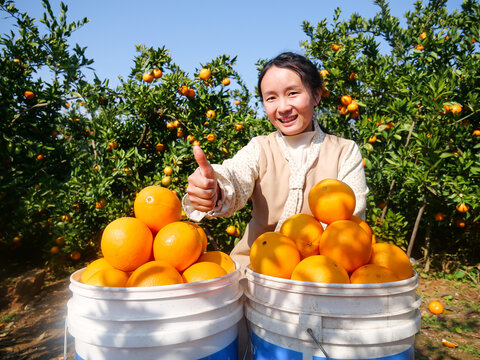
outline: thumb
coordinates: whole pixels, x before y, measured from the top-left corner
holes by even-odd
[[[203,151],[200,146],[196,145],[193,148],[193,154],[196,161],[199,166],[201,172],[204,177],[214,179],[215,175],[214,169],[208,161]]]

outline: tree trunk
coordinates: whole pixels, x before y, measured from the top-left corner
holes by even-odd
[[[424,257],[425,261],[424,272],[428,273],[430,268],[431,261],[430,254],[430,250],[431,230],[431,225],[429,222],[427,225],[425,240]]]
[[[422,216],[426,206],[426,197],[424,197],[422,206],[420,208],[418,212],[413,231],[408,245],[407,254],[410,258],[414,243],[421,219]]]

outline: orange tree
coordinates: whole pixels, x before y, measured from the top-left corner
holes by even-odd
[[[46,10],[40,27],[25,13],[21,13],[11,1],[0,1],[0,10],[16,21],[17,31],[2,35],[0,39],[0,64],[2,75],[0,82],[2,122],[0,132],[1,173],[0,194],[0,246],[3,254],[29,258],[49,258],[52,264],[64,265],[80,259],[87,260],[98,255],[99,236],[107,223],[120,216],[133,216],[133,201],[137,192],[147,185],[157,184],[175,191],[180,198],[185,194],[188,177],[197,166],[192,155],[192,144],[200,144],[212,163],[218,163],[230,156],[257,134],[265,131],[269,123],[257,119],[250,105],[250,95],[234,68],[236,58],[222,55],[200,66],[192,75],[185,73],[173,62],[166,48],[153,49],[140,45],[129,76],[114,89],[98,78],[88,81],[82,71],[93,62],[84,57],[84,48],[69,45],[68,39],[72,32],[86,23],[87,19],[67,24],[66,17],[67,7],[62,5],[57,19],[47,0],[42,2]],[[249,216],[249,206],[229,219],[206,220],[201,224],[210,236],[210,247],[229,251],[242,232],[225,230],[233,225],[242,230]],[[208,77],[199,74],[203,68],[210,70]]]
[[[307,55],[317,62],[324,81],[323,98],[320,108],[322,125],[329,131],[355,140],[361,148],[370,192],[368,199],[368,221],[379,238],[401,245],[410,254],[421,255],[420,248],[429,264],[431,253],[455,254],[478,262],[480,203],[480,162],[479,111],[480,59],[478,41],[480,37],[480,4],[475,1],[465,1],[460,11],[449,13],[445,6],[446,0],[433,0],[424,5],[420,2],[415,3],[414,10],[405,14],[404,24],[391,14],[386,0],[378,0],[379,12],[369,20],[355,13],[348,19],[340,19],[341,12],[338,8],[330,25],[324,19],[315,26],[307,22],[303,22],[303,29],[309,40],[302,43]]]

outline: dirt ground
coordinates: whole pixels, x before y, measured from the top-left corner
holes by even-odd
[[[64,349],[66,351],[66,359],[75,359],[74,340],[70,335],[65,336],[66,304],[71,295],[69,288],[69,276],[56,280],[47,271],[43,286],[39,292],[23,301],[15,295],[15,284],[22,279],[22,274],[4,277],[0,285],[0,358],[6,360],[14,359],[19,360],[27,359],[46,360],[64,359]],[[421,331],[416,337],[415,358],[423,360],[452,359],[480,359],[480,293],[478,286],[444,279],[421,279],[417,292],[422,299],[421,312],[423,318]],[[433,315],[426,309],[430,300],[441,300],[446,309],[442,315]],[[457,345],[453,348],[447,347],[442,342],[443,338]],[[65,339],[67,343],[66,350],[64,347]]]

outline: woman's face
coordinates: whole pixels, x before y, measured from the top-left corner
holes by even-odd
[[[314,95],[303,83],[299,75],[293,70],[272,66],[265,74],[261,82],[261,88],[264,106],[267,115],[272,124],[285,135],[294,135],[299,134],[305,131],[313,130],[312,120],[314,108],[320,100],[320,90],[316,91]]]

